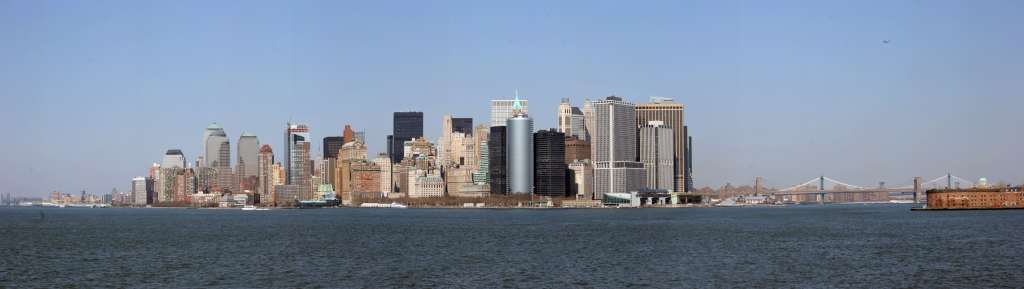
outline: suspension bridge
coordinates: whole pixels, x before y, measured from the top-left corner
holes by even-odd
[[[894,187],[886,187],[883,181],[876,187],[854,185],[825,176],[820,176],[799,184],[782,189],[764,189],[763,178],[759,177],[755,179],[755,194],[760,195],[768,195],[777,198],[785,198],[785,196],[812,196],[819,202],[825,202],[831,194],[835,200],[837,195],[869,194],[908,193],[913,194],[913,202],[919,202],[924,195],[924,190],[934,188],[952,189],[963,187],[974,187],[976,183],[951,174],[947,174],[927,181],[922,182],[922,178],[914,177],[909,185]]]

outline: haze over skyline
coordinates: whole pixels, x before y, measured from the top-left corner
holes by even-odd
[[[906,185],[914,175],[929,179],[949,172],[972,180],[986,176],[992,182],[1024,183],[1021,128],[1024,102],[1020,86],[1024,25],[1022,5],[1014,1],[861,1],[849,2],[789,1],[687,1],[614,2],[592,1],[489,3],[467,1],[350,3],[329,1],[160,2],[140,1],[0,1],[0,99],[0,125],[7,136],[0,146],[0,191],[39,197],[51,191],[107,193],[113,187],[126,191],[132,177],[140,176],[170,148],[181,149],[191,163],[201,151],[203,128],[215,121],[224,127],[231,141],[233,162],[240,133],[254,133],[280,157],[284,127],[288,120],[310,124],[316,153],[324,136],[341,135],[345,123],[365,132],[371,155],[384,150],[393,111],[424,111],[424,131],[432,142],[439,136],[443,114],[474,118],[474,124],[487,124],[489,100],[509,98],[518,89],[539,129],[554,127],[559,98],[570,97],[574,104],[615,94],[635,103],[646,102],[648,96],[672,97],[686,106],[686,121],[694,138],[694,174],[696,187],[751,184],[755,176],[764,176],[768,186],[787,187],[822,174],[857,185]]]

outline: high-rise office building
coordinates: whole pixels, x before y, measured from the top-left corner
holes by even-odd
[[[246,133],[242,133],[238,140],[236,172],[236,175],[239,180],[239,190],[243,192],[247,190],[255,193],[258,180],[259,141],[256,135]]]
[[[403,152],[405,142],[417,138],[423,137],[423,112],[395,112],[393,115],[393,133],[390,139],[390,148],[392,163],[399,163],[404,159]]]
[[[594,130],[591,134],[592,138],[591,145],[595,178],[594,191],[595,198],[603,198],[605,193],[627,193],[639,191],[645,184],[645,173],[643,164],[637,161],[637,139],[636,108],[634,104],[626,102],[619,97],[611,96],[603,100],[593,101]]]
[[[592,142],[592,137],[594,128],[593,103],[589,99],[585,99],[584,104],[582,109],[584,130],[584,138],[581,138],[589,142]]]
[[[260,204],[272,204],[273,198],[274,178],[273,174],[274,156],[272,149],[270,145],[264,144],[259,148],[258,183],[256,190]]]
[[[684,188],[685,192],[694,192],[695,190],[693,180],[693,140],[692,136],[689,136],[688,127],[684,126],[684,135],[686,135],[686,142],[687,140],[685,156],[686,160],[685,167],[685,177],[684,175],[685,184]]]
[[[584,140],[586,136],[584,125],[584,116],[582,111],[577,107],[572,107],[568,98],[563,98],[559,106],[558,117],[558,131],[563,133],[567,136],[576,137]]]
[[[477,169],[473,174],[473,180],[474,184],[481,185],[489,183],[489,145],[488,147],[490,127],[486,125],[480,124],[475,127],[474,134],[474,145],[475,145]]]
[[[491,126],[505,126],[507,120],[513,116],[514,109],[513,107],[517,101],[518,101],[519,110],[524,114],[528,114],[528,100],[518,100],[518,96],[518,92],[516,91],[515,99],[509,100],[491,100],[490,108]]]
[[[171,149],[166,151],[161,166],[163,168],[186,168],[186,160],[181,150],[177,149]]]
[[[508,167],[507,174],[508,185],[510,194],[533,194],[534,172],[533,161],[534,157],[533,144],[533,120],[522,110],[517,98],[513,106],[513,116],[507,120],[507,136],[506,140],[507,160]]]
[[[590,145],[589,142],[579,139],[579,138],[567,136],[565,142],[565,163],[569,164],[577,160],[589,160],[591,157]]]
[[[340,136],[331,136],[323,138],[323,153],[322,155],[326,159],[338,158],[338,153],[344,143],[344,137]]]
[[[589,160],[576,160],[569,164],[568,167],[572,172],[572,178],[569,189],[571,193],[569,194],[574,195],[578,199],[593,199],[593,183],[594,179],[593,170]]]
[[[646,172],[646,188],[671,192],[675,189],[674,184],[675,179],[674,170],[674,140],[673,129],[665,125],[663,121],[649,121],[647,124],[640,127],[640,144],[639,148],[640,156],[640,160],[644,165]]]
[[[393,190],[393,185],[392,181],[393,169],[390,158],[385,154],[379,154],[373,159],[373,163],[380,168],[380,178],[379,176],[380,184],[379,186],[384,198],[389,197],[389,195]]]
[[[346,124],[344,128],[343,133],[344,143],[346,143],[351,142],[355,140],[355,132],[349,124]]]
[[[131,193],[133,205],[141,206],[145,206],[147,203],[147,183],[146,178],[140,176],[132,179]]]
[[[307,200],[311,198],[313,194],[311,181],[312,167],[310,160],[310,135],[308,126],[304,124],[298,124],[288,123],[285,133],[285,185],[275,189],[276,197],[279,206],[287,202],[293,202],[297,200]]]
[[[492,195],[504,195],[508,193],[506,170],[507,170],[506,156],[507,152],[506,147],[506,136],[507,128],[504,126],[491,126],[490,130],[488,142],[489,175],[490,191]]]
[[[216,170],[216,182],[213,190],[220,192],[234,191],[235,181],[234,174],[231,168],[231,157],[230,142],[223,128],[215,122],[204,130],[205,143],[204,158],[206,166]]]
[[[686,133],[682,131],[685,127],[684,114],[684,106],[670,98],[656,97],[651,97],[649,103],[641,104],[636,107],[637,122],[636,123],[637,127],[645,125],[650,121],[662,121],[664,125],[673,129],[673,159],[674,191],[686,191],[686,164],[688,163],[686,159]]]
[[[566,196],[568,192],[567,185],[567,172],[568,168],[565,162],[565,134],[554,129],[544,130],[534,133],[534,194],[538,195],[554,197],[562,197]]]
[[[203,166],[210,166],[211,161],[212,163],[211,157],[215,157],[219,151],[219,147],[213,147],[209,141],[210,137],[217,135],[218,136],[227,137],[222,126],[215,122],[211,124],[204,130],[203,139],[203,150],[196,159],[202,158],[201,159],[205,160],[198,165]]]
[[[457,132],[462,133],[468,135],[473,135],[473,118],[452,118],[452,132]]]

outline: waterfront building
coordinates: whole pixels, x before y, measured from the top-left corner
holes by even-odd
[[[395,112],[393,115],[393,132],[389,139],[392,163],[399,163],[406,157],[402,153],[406,142],[416,138],[423,138],[423,112]]]
[[[383,197],[383,193],[381,187],[381,168],[374,163],[363,160],[351,163],[351,195],[354,200],[370,199],[374,199]]]
[[[534,194],[543,196],[556,197],[562,197],[566,196],[568,192],[567,185],[567,166],[565,162],[565,134],[554,129],[537,131],[533,136],[534,152]]]
[[[238,142],[237,153],[236,174],[239,181],[239,190],[242,192],[249,191],[254,194],[258,181],[259,145],[259,140],[255,135],[243,132],[239,138]]]
[[[518,101],[518,109],[524,114],[528,114],[528,100],[518,100],[518,91],[517,90],[515,99],[509,100],[491,100],[490,108],[491,126],[505,126],[507,120],[513,116],[514,109],[513,107],[517,101]]]
[[[673,129],[665,125],[664,121],[650,121],[640,127],[640,160],[644,165],[646,172],[646,188],[671,192],[675,189],[674,152],[674,140]]]
[[[510,194],[532,194],[534,191],[534,172],[533,121],[520,107],[517,102],[513,106],[513,116],[507,120],[507,136],[506,143],[508,168],[507,173],[508,185]]]
[[[636,106],[636,124],[638,128],[648,124],[651,121],[661,121],[667,127],[673,129],[673,190],[680,192],[693,190],[686,186],[687,173],[688,169],[686,155],[687,134],[684,130],[685,126],[684,115],[684,105],[676,102],[671,98],[657,97],[650,97],[650,102]]]
[[[285,133],[285,184],[281,190],[275,189],[275,193],[278,193],[277,200],[281,200],[293,202],[296,200],[307,200],[311,198],[313,194],[313,190],[311,186],[312,165],[310,163],[310,135],[308,126],[304,124],[298,124],[288,123]],[[279,201],[277,205],[282,205]]]
[[[141,206],[145,206],[147,203],[147,189],[146,178],[140,176],[132,179],[131,192],[131,197],[133,205]]]
[[[639,191],[645,184],[645,173],[643,164],[637,161],[637,134],[635,105],[615,96],[610,96],[605,99],[593,102],[594,130],[591,134],[592,138],[591,147],[595,178],[594,186],[595,198],[601,199],[605,193],[627,193]]]
[[[1024,209],[1024,189],[1021,187],[990,187],[985,183],[979,181],[979,183],[976,188],[968,189],[933,189],[926,192],[927,205],[924,208],[932,210],[960,210],[983,209]]]
[[[576,137],[567,136],[565,140],[565,163],[569,164],[577,160],[586,160],[590,159],[591,155],[590,147],[590,143],[586,141]]]
[[[473,183],[482,185],[490,183],[490,171],[489,148],[488,141],[485,141],[479,144],[478,154],[478,158],[479,162],[478,168],[473,174]]]
[[[569,187],[570,195],[576,196],[576,199],[581,199],[591,200],[595,199],[593,193],[593,187],[594,175],[593,168],[589,160],[575,160],[567,166],[572,172],[572,179],[570,183],[570,189]]]
[[[490,191],[491,195],[504,195],[508,194],[507,179],[506,173],[507,169],[506,156],[507,152],[506,147],[506,136],[507,128],[504,126],[491,126],[488,141],[488,159]]]
[[[335,159],[338,157],[338,153],[344,143],[344,137],[338,136],[330,136],[323,138],[323,157],[326,159]]]
[[[380,186],[379,184],[380,190],[384,197],[390,197],[390,195],[393,191],[393,185],[392,181],[393,175],[393,166],[390,159],[385,152],[377,155],[377,157],[373,159],[373,163],[377,165],[380,169]]]
[[[443,179],[440,175],[432,173],[427,173],[415,177],[414,186],[415,188],[409,193],[409,197],[413,198],[434,197],[444,197],[444,188],[445,184]]]
[[[272,149],[269,144],[264,144],[259,148],[258,173],[258,182],[256,192],[258,196],[255,200],[256,200],[258,204],[272,204],[273,200],[273,189],[276,184],[274,182],[274,155]]]
[[[177,149],[171,149],[166,151],[161,166],[163,168],[186,168],[186,159],[181,150]]]

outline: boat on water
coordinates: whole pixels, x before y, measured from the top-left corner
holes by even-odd
[[[243,207],[242,210],[247,211],[260,211],[271,210],[268,208],[263,208],[250,205],[247,205]]]
[[[389,204],[387,203],[364,203],[360,204],[359,208],[409,208],[406,205],[394,202],[393,202]]]

